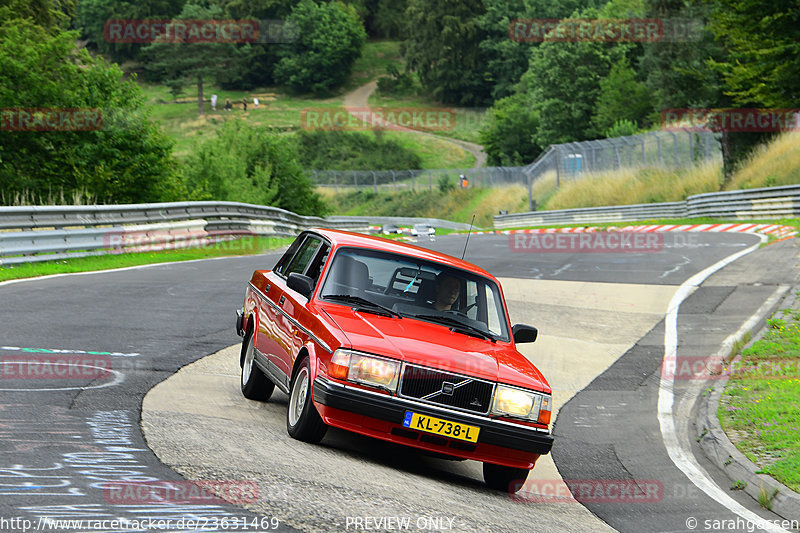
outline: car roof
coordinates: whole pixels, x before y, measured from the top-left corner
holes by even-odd
[[[350,246],[381,250],[407,255],[440,263],[456,268],[467,270],[487,277],[496,281],[493,275],[481,268],[471,263],[446,254],[409,244],[376,236],[362,234],[339,230],[318,228],[314,228],[307,231],[317,233],[330,241],[334,248],[344,246]]]

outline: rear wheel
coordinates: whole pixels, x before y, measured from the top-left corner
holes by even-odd
[[[242,351],[241,390],[243,395],[248,399],[260,401],[267,401],[271,396],[274,390],[274,385],[255,364],[254,332],[251,329],[247,334],[243,342]]]
[[[311,372],[309,359],[307,355],[300,363],[292,380],[287,417],[287,431],[292,438],[311,443],[317,443],[323,438],[327,430],[327,425],[323,422],[312,401]]]
[[[510,493],[514,493],[522,487],[530,471],[528,469],[508,467],[489,463],[483,463],[483,469],[484,479],[487,486],[492,489]]]

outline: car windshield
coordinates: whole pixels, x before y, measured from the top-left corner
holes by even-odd
[[[442,264],[390,252],[348,247],[339,249],[333,259],[320,292],[321,299],[383,314],[388,310],[402,317],[438,323],[464,334],[496,340],[509,341],[508,326],[500,291],[495,282],[483,276]]]

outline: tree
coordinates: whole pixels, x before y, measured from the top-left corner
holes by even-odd
[[[497,101],[487,113],[484,127],[480,130],[480,138],[487,156],[489,165],[516,166],[530,163],[541,153],[542,147],[533,141],[539,125],[538,117],[529,104],[525,93],[519,92]]]
[[[723,59],[709,58],[706,64],[722,76],[725,82],[724,93],[739,107],[795,108],[800,100],[800,89],[797,82],[800,77],[800,33],[796,27],[800,18],[800,7],[796,0],[778,0],[766,3],[749,0],[715,0],[711,14],[711,28],[715,36],[725,47],[728,53]],[[740,161],[745,160],[756,146],[769,140],[775,133],[742,133],[723,131],[721,141],[723,153],[725,183],[730,180]]]
[[[800,98],[800,32],[797,27],[800,20],[800,7],[796,0],[776,0],[766,3],[755,0],[715,0],[711,23],[712,32],[725,44],[729,54],[727,59],[709,62],[723,74],[726,84],[726,91],[738,105],[755,105],[780,108],[796,106]]]
[[[240,120],[226,122],[217,132],[214,137],[204,142],[191,154],[184,167],[184,174],[190,197],[197,200],[237,201],[265,205],[271,205],[305,215],[324,215],[327,208],[320,196],[315,192],[298,161],[296,146],[290,137],[269,132],[267,128],[252,126]]]
[[[109,56],[113,59],[120,62],[136,58],[142,47],[136,43],[120,43],[111,41],[105,33],[106,23],[111,20],[169,19],[179,14],[185,0],[174,1],[166,0],[80,0],[78,4],[76,24],[90,45],[96,47],[98,52]]]
[[[490,101],[492,81],[486,78],[484,59],[479,46],[485,35],[476,20],[486,12],[482,0],[409,0],[406,16],[410,29],[408,37],[404,44],[407,64],[410,69],[417,72],[423,87],[435,100],[460,105],[484,105]]]
[[[103,202],[147,202],[176,199],[179,189],[171,153],[172,143],[147,117],[143,95],[135,81],[123,81],[123,72],[115,65],[109,65],[101,58],[92,58],[86,51],[75,49],[76,32],[50,32],[28,20],[13,19],[0,22],[0,106],[5,114],[21,108],[50,108],[56,111],[85,107],[100,114],[103,123],[93,122],[91,131],[4,131],[0,137],[0,188],[7,194],[25,194],[39,201],[51,194],[83,192]]]
[[[624,55],[624,47],[597,42],[545,42],[533,50],[529,69],[522,78],[529,88],[528,99],[541,120],[534,141],[541,146],[552,144],[584,140],[592,136],[591,120],[600,91],[600,83],[609,73],[612,65]]]
[[[287,20],[287,24],[292,26],[297,35],[297,40],[286,46],[279,63],[275,70],[275,81],[299,92],[311,92],[317,94],[324,94],[343,84],[349,75],[356,60],[360,57],[366,38],[366,33],[354,7],[338,2],[318,4],[313,0],[302,0],[295,7]]]
[[[635,79],[635,73],[628,63],[627,58],[623,58],[613,65],[607,77],[600,82],[600,93],[595,105],[595,112],[591,119],[592,133],[597,136],[605,136],[607,131],[620,121],[626,121],[637,126],[643,126],[647,120],[647,115],[653,110],[649,91],[645,85]]]
[[[9,21],[16,18],[25,19],[49,31],[57,31],[67,29],[71,19],[75,14],[77,0],[1,0],[0,5],[0,21]]]
[[[275,85],[274,70],[280,58],[281,43],[294,39],[294,32],[285,22],[297,0],[267,0],[256,2],[249,0],[219,0],[226,17],[235,20],[257,20],[267,24],[260,28],[260,38],[257,44],[235,44],[237,51],[225,72],[218,74],[217,79],[223,89],[247,89]],[[277,30],[283,21],[282,34],[276,34]],[[273,30],[272,23],[278,25]]]
[[[245,53],[230,43],[193,42],[189,32],[185,32],[183,42],[176,42],[172,39],[160,41],[156,40],[142,50],[143,56],[148,60],[145,70],[166,82],[185,80],[195,82],[197,89],[198,115],[203,115],[204,109],[203,83],[222,75],[236,60],[237,54]],[[192,0],[183,7],[178,19],[204,20],[209,19],[221,19],[223,15],[221,8],[213,4],[208,7],[201,5],[198,0]]]
[[[637,70],[644,75],[643,79],[650,92],[655,110],[694,107],[708,107],[723,104],[725,99],[722,93],[723,78],[706,64],[708,60],[720,61],[727,57],[726,51],[722,45],[714,40],[713,34],[706,29],[698,28],[697,34],[685,39],[677,38],[669,41],[649,43],[645,46]],[[707,2],[685,2],[681,0],[645,0],[645,18],[692,21],[702,26],[708,18],[711,4]]]
[[[483,37],[478,45],[479,51],[483,59],[481,63],[485,73],[483,77],[491,86],[491,100],[495,101],[510,95],[528,66],[528,58],[532,44],[509,38],[509,24],[516,19],[524,19],[526,15],[526,0],[484,0],[485,12],[476,17],[476,24]]]

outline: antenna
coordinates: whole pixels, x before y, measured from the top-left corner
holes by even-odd
[[[465,256],[469,239],[473,225],[475,217],[475,213],[473,213],[472,222],[471,220],[470,226],[464,248],[461,259],[463,260]]]

